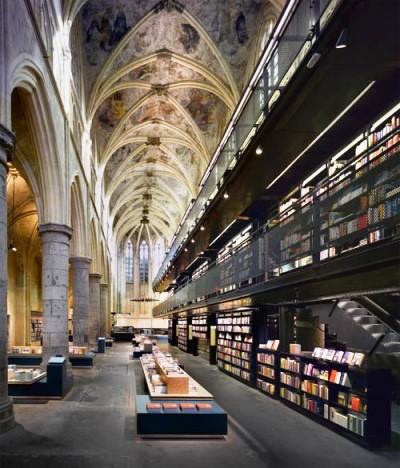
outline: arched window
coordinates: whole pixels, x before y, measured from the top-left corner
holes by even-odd
[[[139,250],[139,278],[141,283],[147,283],[148,281],[148,268],[149,252],[149,248],[147,242],[144,240],[142,240]]]
[[[155,244],[154,247],[152,259],[152,269],[153,279],[157,273],[159,268],[160,268],[163,258],[164,252],[164,242],[162,238],[159,238]]]
[[[126,282],[133,282],[133,247],[132,243],[129,239],[126,244],[125,253],[125,272]]]

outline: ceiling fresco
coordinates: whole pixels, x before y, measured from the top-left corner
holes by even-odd
[[[156,239],[161,236],[169,241],[189,203],[197,195],[201,178],[221,137],[243,89],[251,39],[256,33],[260,11],[271,4],[266,0],[181,0],[89,0],[83,5],[79,15],[84,52],[85,88],[88,115],[91,122],[91,136],[96,149],[100,175],[106,195],[106,203],[117,240],[122,240],[128,236],[136,237],[144,232]]]

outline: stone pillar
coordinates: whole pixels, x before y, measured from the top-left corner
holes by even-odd
[[[7,154],[12,151],[14,144],[14,135],[0,124],[0,433],[4,432],[14,426],[14,418],[12,402],[8,395],[8,334],[7,311],[7,280],[8,276],[7,265],[7,198],[6,192],[7,180]]]
[[[102,275],[97,273],[90,273],[89,276],[89,346],[92,348],[97,348],[97,341],[99,336],[100,330],[100,279]]]
[[[89,267],[92,259],[85,257],[71,257],[69,261],[70,261],[72,273],[72,284],[73,306],[73,341],[76,346],[88,346],[89,308]]]
[[[100,336],[104,337],[107,335],[108,329],[109,302],[109,298],[108,283],[101,283],[100,286]]]
[[[72,229],[66,225],[51,223],[39,225],[39,231],[42,242],[42,290],[43,312],[43,355],[41,367],[45,368],[50,357],[57,355],[63,355],[68,361],[69,357],[68,322],[68,271],[69,243],[72,233]]]

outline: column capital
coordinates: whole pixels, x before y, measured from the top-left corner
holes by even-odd
[[[43,224],[41,224],[38,228],[40,235],[53,233],[54,234],[63,234],[68,237],[69,240],[72,236],[72,228],[68,226],[63,224],[53,223],[47,223]]]
[[[7,158],[14,148],[15,144],[15,135],[7,128],[0,124],[0,149],[4,149],[4,154],[0,151],[0,164],[1,164],[7,167]]]
[[[108,283],[100,283],[100,287],[103,288],[108,288],[109,284],[108,286]]]
[[[69,258],[69,263],[72,264],[85,264],[89,266],[92,262],[92,259],[88,257],[82,257],[74,256]]]
[[[95,273],[89,273],[89,278],[98,279],[99,281],[102,276],[102,274],[94,272]]]

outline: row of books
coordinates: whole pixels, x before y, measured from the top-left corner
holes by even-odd
[[[280,362],[280,366],[282,369],[289,370],[292,372],[300,373],[300,369],[301,365],[300,361],[294,359],[281,357]]]
[[[279,268],[279,273],[282,274],[292,270],[293,269],[301,268],[302,267],[312,264],[313,260],[311,255],[305,255],[304,257],[298,258],[293,261],[290,263],[283,265]]]
[[[281,398],[285,399],[291,402],[300,406],[301,406],[301,396],[299,393],[295,392],[283,387],[281,387],[280,390],[280,394]]]
[[[300,376],[291,374],[286,374],[288,373],[281,372],[280,375],[280,380],[283,384],[288,385],[297,389],[300,389],[301,383],[301,381]]]
[[[242,359],[251,360],[251,353],[230,348],[221,346],[222,345],[218,345],[217,348],[218,351],[225,354],[226,355],[237,357]]]
[[[386,199],[398,194],[400,192],[400,188],[399,184],[396,180],[395,182],[385,183],[374,188],[370,190],[369,197],[369,206],[371,207],[385,201]]]
[[[318,415],[322,415],[323,413],[323,403],[313,398],[311,398],[305,395],[302,395],[302,407],[307,410],[313,413]]]
[[[342,372],[334,370],[331,370],[329,376],[329,382],[348,387],[351,387],[351,384],[349,376],[347,372]],[[324,380],[327,380],[323,377],[323,373],[322,372],[320,378]]]
[[[329,399],[329,390],[327,385],[307,380],[303,380],[301,384],[301,388],[303,391],[319,397],[320,398],[327,400]]]
[[[329,239],[332,241],[353,233],[359,230],[364,229],[368,226],[368,217],[366,213],[364,213],[356,218],[351,220],[329,228]]]
[[[198,332],[200,331],[193,330],[193,337],[194,337],[202,339],[207,339],[207,333],[205,332]]]
[[[364,185],[360,185],[356,187],[351,187],[349,190],[344,192],[341,196],[337,198],[331,206],[331,209],[335,209],[339,208],[349,202],[361,196],[367,191],[367,187],[364,183]],[[330,222],[335,222],[335,220],[330,218]]]
[[[374,224],[394,216],[400,214],[400,197],[396,197],[378,205],[375,207],[368,209],[368,215],[367,213],[368,220],[368,224]],[[397,187],[390,196],[397,195],[399,190]]]
[[[208,320],[207,316],[203,316],[205,317],[193,317],[192,320],[192,325],[203,325],[207,326],[207,322]]]
[[[311,239],[309,238],[301,242],[301,244],[296,247],[288,247],[288,248],[281,251],[281,261],[285,261],[289,260],[294,257],[300,256],[300,255],[308,253],[311,249]]]
[[[275,379],[275,371],[274,369],[270,367],[266,367],[262,365],[258,365],[257,370],[259,375],[270,378],[271,379]]]
[[[347,364],[351,366],[355,366],[360,367],[363,363],[365,358],[365,354],[363,353],[347,351],[338,350],[325,348],[315,347],[312,353],[312,357],[338,363]]]
[[[367,412],[367,403],[366,399],[352,393],[345,392],[339,391],[337,397],[337,403],[342,406],[356,412],[366,414]]]
[[[274,366],[275,362],[275,356],[274,354],[262,353],[257,353],[257,361],[260,363],[267,364],[271,366]]]
[[[218,360],[233,364],[234,365],[238,367],[240,367],[244,369],[249,370],[251,369],[251,362],[247,361],[248,360],[243,360],[240,358],[235,357],[219,353],[217,354]]]
[[[218,344],[222,346],[228,347],[239,350],[246,351],[251,351],[252,343],[244,342],[233,341],[221,339],[218,339]]]
[[[345,414],[341,411],[333,407],[324,404],[324,417],[344,428],[349,430],[361,436],[365,435],[366,424],[367,420],[365,417],[359,416],[352,414]]]
[[[249,381],[251,380],[251,376],[250,372],[247,371],[229,364],[230,363],[226,363],[219,361],[218,363],[218,367],[219,367],[235,376],[236,376],[244,380]]]
[[[253,342],[253,338],[252,335],[242,336],[244,335],[233,335],[229,333],[219,332],[218,335],[219,338],[228,340],[233,341],[237,341],[242,342],[251,343]]]
[[[275,395],[275,391],[276,389],[275,385],[271,383],[261,379],[257,379],[256,383],[257,387],[258,388],[264,392],[269,393],[267,394]]]
[[[251,332],[251,327],[249,326],[229,325],[218,325],[217,330],[223,332],[228,332],[239,333],[250,334]]]
[[[218,325],[250,325],[251,323],[251,315],[249,314],[250,315],[228,316],[218,316],[217,321]]]
[[[273,350],[277,350],[279,346],[280,342],[279,338],[275,340],[268,340],[267,343],[260,344],[259,347],[261,349]]]

